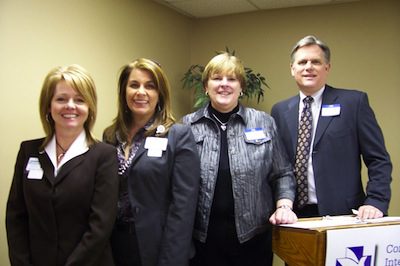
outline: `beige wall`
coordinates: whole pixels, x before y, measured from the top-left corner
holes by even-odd
[[[23,140],[43,136],[39,119],[37,102],[41,84],[46,73],[54,66],[75,63],[79,63],[91,72],[97,84],[99,97],[99,117],[95,127],[96,136],[101,136],[102,129],[109,124],[116,111],[116,82],[118,70],[123,64],[137,57],[147,57],[160,61],[172,82],[174,110],[178,118],[191,109],[190,96],[182,90],[180,80],[187,67],[193,63],[205,64],[216,50],[223,50],[226,46],[236,50],[236,54],[250,67],[266,76],[271,87],[266,93],[265,100],[256,107],[269,112],[274,102],[294,95],[297,91],[289,72],[289,50],[298,39],[308,34],[314,34],[326,41],[333,48],[332,71],[329,81],[331,85],[349,88],[358,88],[367,92],[385,136],[388,149],[391,154],[394,166],[392,189],[393,193],[390,214],[400,216],[400,183],[397,177],[399,173],[400,153],[397,138],[400,127],[400,106],[397,102],[400,97],[400,38],[398,34],[400,26],[400,2],[394,0],[366,1],[329,6],[294,8],[259,12],[197,20],[188,19],[164,7],[147,0],[118,0],[79,1],[43,0],[39,2],[16,0],[0,0],[0,92],[3,110],[0,114],[1,132],[0,167],[1,171],[0,188],[0,220],[4,221],[5,206],[19,144]],[[8,265],[5,228],[0,226],[0,265]]]

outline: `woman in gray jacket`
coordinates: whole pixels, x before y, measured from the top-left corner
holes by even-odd
[[[183,123],[190,125],[196,141],[201,163],[201,181],[194,232],[197,253],[191,265],[209,266],[240,265],[264,266],[272,265],[271,224],[296,222],[297,218],[292,211],[292,204],[295,194],[295,184],[293,172],[279,139],[273,118],[266,113],[242,106],[238,101],[246,84],[244,66],[238,58],[227,53],[223,53],[212,58],[205,68],[202,78],[206,95],[210,97],[210,103],[205,107],[183,118]]]

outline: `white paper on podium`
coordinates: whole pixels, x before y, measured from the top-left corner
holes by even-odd
[[[372,224],[377,223],[375,224],[386,222],[396,222],[400,221],[400,217],[385,217],[374,219],[361,220],[355,216],[344,215],[346,216],[325,216],[320,219],[314,220],[309,220],[299,221],[295,223],[291,224],[282,224],[278,226],[306,229],[313,229],[327,227],[343,226],[347,225],[368,224]]]

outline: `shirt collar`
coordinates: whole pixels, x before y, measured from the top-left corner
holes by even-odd
[[[316,111],[319,111],[319,107],[321,106],[322,102],[322,96],[325,89],[325,86],[322,87],[322,88],[310,96],[313,97],[313,101],[314,100],[311,106],[315,106],[312,108],[317,108]],[[300,114],[304,106],[304,102],[303,101],[307,96],[301,90],[299,93],[300,98],[299,107],[299,112]]]
[[[150,126],[151,127],[155,120],[153,116],[152,120],[151,118],[142,129],[140,129],[136,135],[141,134],[142,136],[144,132],[149,130]],[[125,146],[127,143],[128,142],[123,140],[119,131],[117,131],[116,134],[116,139],[119,144],[122,145],[123,148],[125,148]],[[131,142],[133,142],[132,140],[136,137],[134,136],[133,135]]]
[[[309,96],[313,97],[315,103],[317,103],[321,101],[322,95],[325,89],[325,86],[323,86],[323,87],[313,94]],[[299,91],[300,101],[303,102],[303,99],[308,96],[306,95],[301,91]]]
[[[89,148],[86,139],[86,135],[85,130],[82,130],[82,131],[74,141],[66,152],[59,164],[60,165],[57,165],[56,144],[56,138],[54,134],[53,136],[49,143],[46,145],[45,150],[54,166],[55,172],[55,177],[62,165],[69,161],[69,160],[86,152]]]

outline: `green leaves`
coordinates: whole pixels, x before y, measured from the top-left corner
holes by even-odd
[[[254,96],[257,100],[257,103],[264,99],[264,91],[263,86],[270,88],[266,82],[266,79],[259,73],[254,73],[252,69],[247,67],[245,67],[246,77],[246,88],[243,92],[244,96],[248,98],[248,99],[252,99]]]
[[[187,71],[181,81],[183,81],[183,89],[185,89],[194,90],[195,102],[193,107],[197,109],[198,108],[200,108],[205,105],[208,101],[208,97],[205,95],[203,86],[202,81],[202,74],[204,70],[204,66],[198,65],[192,65]]]

